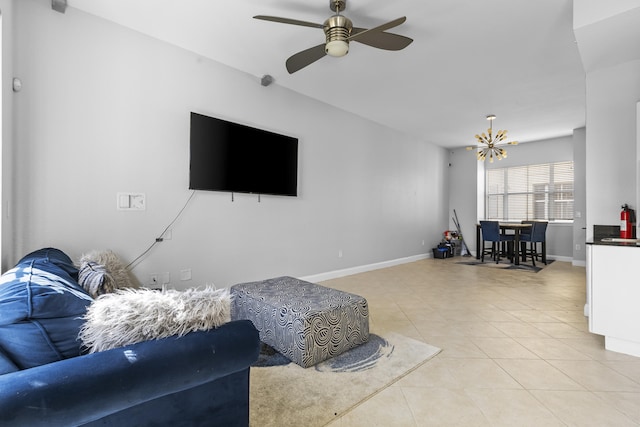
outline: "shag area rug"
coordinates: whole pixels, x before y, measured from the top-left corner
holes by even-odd
[[[529,263],[521,263],[518,265],[511,263],[508,259],[502,260],[497,264],[489,259],[485,258],[485,262],[478,260],[469,261],[463,262],[458,262],[458,264],[467,265],[488,267],[491,268],[497,268],[509,270],[521,270],[535,272],[535,273],[539,272],[554,262],[554,260],[547,260],[547,266],[540,261],[536,261],[536,267]]]
[[[250,427],[289,426],[299,425],[309,427],[324,426],[403,377],[426,362],[440,352],[439,348],[395,333],[391,333],[384,337],[372,334],[368,342],[338,356],[306,369],[290,362],[286,358],[264,344],[259,361],[251,368],[250,391]]]

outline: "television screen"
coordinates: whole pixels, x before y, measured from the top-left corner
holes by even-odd
[[[298,139],[296,138],[211,117],[192,112],[190,124],[190,189],[292,196],[297,196],[297,161]]]

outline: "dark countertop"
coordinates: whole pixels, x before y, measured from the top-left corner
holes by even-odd
[[[597,245],[610,246],[631,247],[640,247],[640,243],[634,239],[630,241],[615,241],[621,239],[609,238],[603,238],[605,239],[600,239],[592,241],[586,242],[587,245]]]

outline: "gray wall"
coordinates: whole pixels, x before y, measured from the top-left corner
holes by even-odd
[[[574,129],[573,138],[574,176],[574,208],[573,241],[574,245],[573,252],[573,256],[574,264],[586,265],[586,249],[585,245],[586,239],[586,159],[586,128]]]
[[[295,198],[245,195],[236,194],[234,203],[228,193],[198,192],[172,229],[172,238],[156,246],[134,271],[139,281],[146,284],[151,273],[170,273],[172,285],[178,288],[213,283],[219,286],[280,275],[305,276],[425,256],[438,241],[448,222],[447,151],[274,85],[261,87],[258,76],[249,75],[68,7],[65,15],[52,11],[49,1],[23,0],[14,3],[13,75],[22,78],[24,89],[13,95],[13,173],[3,173],[3,183],[11,188],[3,193],[3,206],[10,204],[13,236],[3,236],[3,265],[5,269],[27,252],[47,245],[61,248],[75,258],[92,249],[112,249],[128,262],[143,252],[168,225],[189,197],[188,182],[189,111],[194,111],[299,137],[299,197]],[[140,213],[116,210],[116,192],[145,192],[148,208]],[[192,269],[192,281],[178,281],[181,269]]]
[[[578,129],[568,136],[538,141],[529,142],[507,148],[508,158],[493,163],[477,161],[474,153],[462,148],[449,151],[449,158],[451,164],[449,178],[452,184],[450,198],[451,209],[456,209],[463,225],[463,233],[468,244],[475,252],[475,230],[472,226],[484,217],[484,170],[488,169],[574,160],[574,178],[577,191],[575,195],[575,203],[583,212],[584,200],[584,153],[584,129]],[[550,223],[547,233],[547,253],[551,257],[565,261],[572,261],[577,264],[584,264],[585,257],[583,228],[584,218],[570,223]],[[579,244],[580,248],[576,253],[575,244]]]
[[[457,214],[465,242],[474,255],[476,249],[475,245],[476,227],[478,220],[483,218],[483,214],[479,217],[479,209],[483,209],[484,200],[478,190],[478,186],[480,182],[480,178],[484,173],[484,167],[483,163],[477,161],[476,156],[463,148],[449,151],[449,173],[450,191],[449,195],[450,217],[450,222],[449,229],[456,230],[452,217],[454,216],[454,209]]]

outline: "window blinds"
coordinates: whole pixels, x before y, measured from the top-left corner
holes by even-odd
[[[506,168],[490,169],[486,171],[486,219],[519,221],[524,220],[573,220],[573,162],[562,162],[522,166]]]

